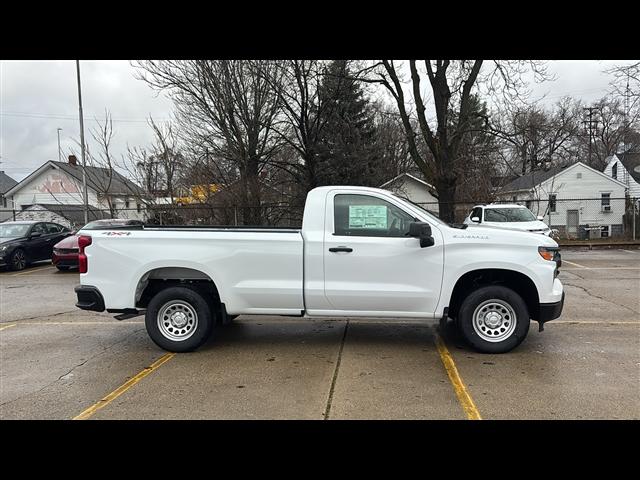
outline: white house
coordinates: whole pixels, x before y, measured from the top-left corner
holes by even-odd
[[[619,153],[607,158],[607,164],[604,170],[605,175],[615,179],[619,180],[625,184],[628,190],[628,195],[633,198],[640,199],[640,153]]]
[[[616,236],[624,234],[623,217],[625,210],[625,194],[626,184],[611,177],[582,163],[582,161],[569,166],[561,166],[545,170],[533,172],[517,178],[505,186],[499,193],[499,199],[525,204],[534,214],[543,216],[546,223],[552,228],[558,229],[565,238],[587,238]]]
[[[387,189],[400,196],[420,205],[423,208],[437,215],[439,213],[437,193],[434,187],[426,182],[408,173],[403,173],[384,183],[380,188]]]
[[[21,181],[8,190],[5,194],[10,204],[8,208],[18,211],[25,210],[36,205],[47,206],[58,205],[60,212],[66,205],[71,212],[84,203],[83,194],[82,167],[78,165],[74,156],[69,156],[69,163],[54,161],[48,161]],[[143,194],[142,189],[116,171],[98,167],[86,166],[86,172],[88,204],[95,209],[101,210],[110,216],[112,214],[120,218],[144,219],[144,205],[141,199]]]

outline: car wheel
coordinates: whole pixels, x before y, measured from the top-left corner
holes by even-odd
[[[159,292],[151,300],[148,305],[145,317],[145,323],[148,334],[157,345],[166,350],[173,352],[185,352],[194,350],[206,342],[211,335],[215,323],[208,303],[202,295],[193,289],[182,287],[170,287]]]
[[[27,259],[24,250],[17,248],[12,254],[9,260],[9,265],[11,269],[15,271],[22,270],[27,266]]]
[[[508,288],[500,286],[486,286],[473,291],[463,302],[458,313],[458,327],[462,335],[469,344],[478,351],[485,353],[505,353],[517,347],[527,336],[530,324],[530,316],[525,302],[517,293]]]

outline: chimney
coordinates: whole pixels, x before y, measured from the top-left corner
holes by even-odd
[[[77,159],[75,155],[70,155],[68,158],[68,162],[70,165],[77,166]]]

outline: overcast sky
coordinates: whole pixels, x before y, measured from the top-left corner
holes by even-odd
[[[75,61],[0,61],[0,169],[16,180],[20,180],[48,160],[58,160],[57,128],[61,128],[60,137],[64,160],[72,149],[78,151],[77,144],[79,137],[78,104]],[[143,146],[151,142],[151,133],[146,121],[150,114],[157,120],[169,120],[172,110],[171,101],[134,77],[135,70],[128,61],[81,61],[81,70],[86,142],[91,143],[89,129],[96,125],[94,118],[103,118],[105,107],[111,111],[115,134],[113,143],[114,151],[118,156],[126,152],[126,145]],[[602,71],[615,64],[630,63],[621,61],[551,61],[548,69],[558,78],[554,81],[531,86],[534,96],[547,95],[547,101],[552,102],[565,95],[570,95],[586,102],[597,100],[607,93],[610,77]]]

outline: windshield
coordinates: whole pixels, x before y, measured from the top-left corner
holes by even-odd
[[[531,211],[526,208],[494,208],[496,209],[486,208],[484,221],[489,222],[527,222],[536,220],[536,218]]]
[[[6,224],[4,225],[0,225],[0,237],[20,237],[25,236],[29,229],[32,224]]]
[[[408,199],[394,194],[393,196],[401,200],[410,204],[415,208],[438,224],[442,225],[446,225],[448,224],[437,217],[437,216],[415,203]]]

